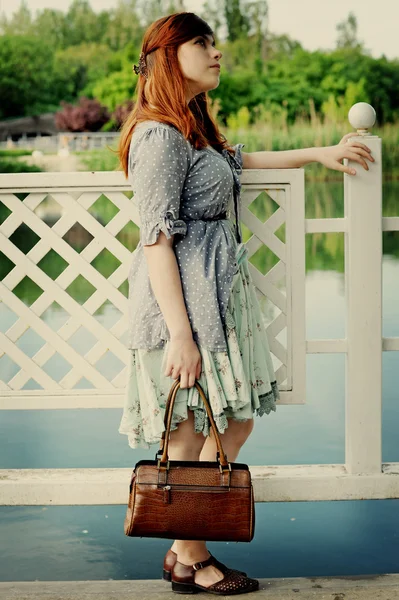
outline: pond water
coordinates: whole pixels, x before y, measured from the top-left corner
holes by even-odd
[[[256,503],[256,534],[251,544],[210,543],[209,548],[219,559],[256,577],[332,576],[399,572],[399,500]],[[123,532],[124,506],[60,507],[0,507],[0,581],[27,580],[157,579],[161,577],[163,556],[172,541],[153,539],[127,538]],[[0,411],[0,468],[132,467],[139,459],[155,457],[156,445],[149,450],[132,450],[127,445],[126,438],[117,432],[121,413],[119,409],[88,409],[84,410]],[[277,406],[277,412],[256,419],[253,432],[237,459],[252,465],[344,463],[345,429],[345,356],[338,354],[307,355],[307,396],[305,405]],[[344,300],[344,234],[311,234],[306,237],[306,339],[345,337]],[[399,461],[399,360],[397,352],[384,352],[383,360],[382,462]],[[384,236],[383,283],[383,336],[399,336],[399,233],[386,232]],[[306,184],[306,217],[343,217],[342,183]],[[384,185],[384,216],[397,216],[399,212],[399,183],[391,182]],[[58,329],[67,317],[60,308],[53,304],[44,317],[53,329]],[[108,328],[119,317],[112,305],[106,304],[98,312],[98,317]],[[17,293],[29,305],[38,296],[34,286],[25,281]],[[8,381],[16,368],[6,355],[0,359],[0,378]],[[40,346],[40,341],[31,334],[20,341],[21,349],[33,355]],[[66,368],[59,356],[47,365],[51,375],[60,380]],[[0,302],[0,331],[6,331],[13,321],[12,313]],[[81,281],[70,294],[83,303],[91,290]],[[266,253],[257,257],[258,267],[267,270],[276,258]],[[84,331],[73,340],[78,349],[90,348],[90,341]],[[56,276],[62,264],[54,255],[45,267]],[[109,361],[103,366],[107,377],[113,377],[121,365]],[[99,268],[113,270],[112,258],[99,260]],[[128,235],[129,243],[137,243],[137,228],[133,228]],[[9,268],[0,260],[3,278]],[[77,245],[80,239],[75,232],[71,243]],[[78,387],[88,387],[88,382],[81,380]],[[36,387],[31,379],[27,387]]]

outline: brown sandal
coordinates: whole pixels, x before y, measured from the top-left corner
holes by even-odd
[[[163,579],[167,581],[171,581],[171,575],[173,567],[177,559],[177,554],[169,548],[164,558],[163,573]],[[246,576],[246,573],[235,569],[231,569],[219,561],[214,557],[215,561],[214,565],[224,574],[230,570],[235,571],[241,575]]]
[[[196,593],[200,591],[211,593],[217,595],[232,595],[252,592],[259,589],[259,581],[239,574],[235,571],[228,569],[223,579],[207,587],[195,583],[195,571],[206,567],[212,565],[216,566],[216,560],[212,555],[204,561],[196,563],[192,565],[186,565],[177,561],[173,567],[171,579],[172,583],[172,591],[178,593]]]

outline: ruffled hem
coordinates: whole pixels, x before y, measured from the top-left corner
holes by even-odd
[[[280,398],[261,310],[251,278],[245,251],[238,254],[239,266],[234,278],[226,313],[225,328],[227,351],[212,351],[199,345],[202,371],[199,381],[210,404],[218,431],[223,434],[228,426],[228,419],[244,421],[276,411],[276,401]],[[164,428],[164,414],[167,398],[173,382],[171,378],[164,376],[169,340],[162,348],[150,349],[132,349],[125,403],[119,433],[127,435],[129,446],[133,448],[141,447],[148,449],[153,444],[159,444]],[[178,390],[172,417],[171,431],[177,429],[179,423],[188,418],[188,409],[194,411],[194,432],[209,436],[210,424],[201,398],[196,388],[192,387]]]
[[[150,437],[144,438],[145,424],[141,425],[139,422],[134,426],[128,424],[128,419],[123,416],[118,432],[128,436],[128,443],[130,447],[134,449],[139,448],[149,449],[152,445],[159,444],[164,430],[164,425]],[[201,433],[206,437],[210,435],[210,423],[205,409],[198,406],[194,407],[188,403],[185,412],[182,403],[180,403],[180,410],[182,407],[185,414],[177,414],[177,398],[175,404],[174,411],[172,416],[171,431],[177,430],[179,423],[188,419],[188,408],[194,412],[194,429],[195,433]],[[271,383],[272,388],[270,392],[264,395],[259,397],[259,407],[252,411],[258,416],[268,415],[272,411],[276,412],[276,402],[280,397],[276,380]],[[214,420],[219,433],[223,434],[228,427],[228,419],[239,422],[245,422],[253,418],[254,414],[243,417],[238,416],[239,412],[235,412],[230,410],[226,410],[218,415],[213,412]],[[155,410],[154,414],[161,414],[163,423],[164,411],[161,413]],[[179,390],[180,393],[186,390]]]

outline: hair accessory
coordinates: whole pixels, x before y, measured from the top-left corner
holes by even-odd
[[[134,64],[133,68],[134,72],[138,75],[139,74],[143,75],[147,80],[148,78],[148,73],[144,52],[141,52],[139,59],[139,63],[138,66]]]

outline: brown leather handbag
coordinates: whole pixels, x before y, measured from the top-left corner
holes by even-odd
[[[180,387],[180,378],[172,384],[167,401],[165,412],[165,428],[155,460],[141,460],[135,465],[131,479],[127,511],[124,523],[124,531],[127,536],[195,540],[249,542],[254,538],[255,510],[252,482],[248,465],[241,463],[229,463],[223,449],[219,434],[213,417],[211,408],[200,384],[196,380],[195,385],[204,403],[217,444],[216,462],[168,460],[168,447],[173,408],[177,392]]]

